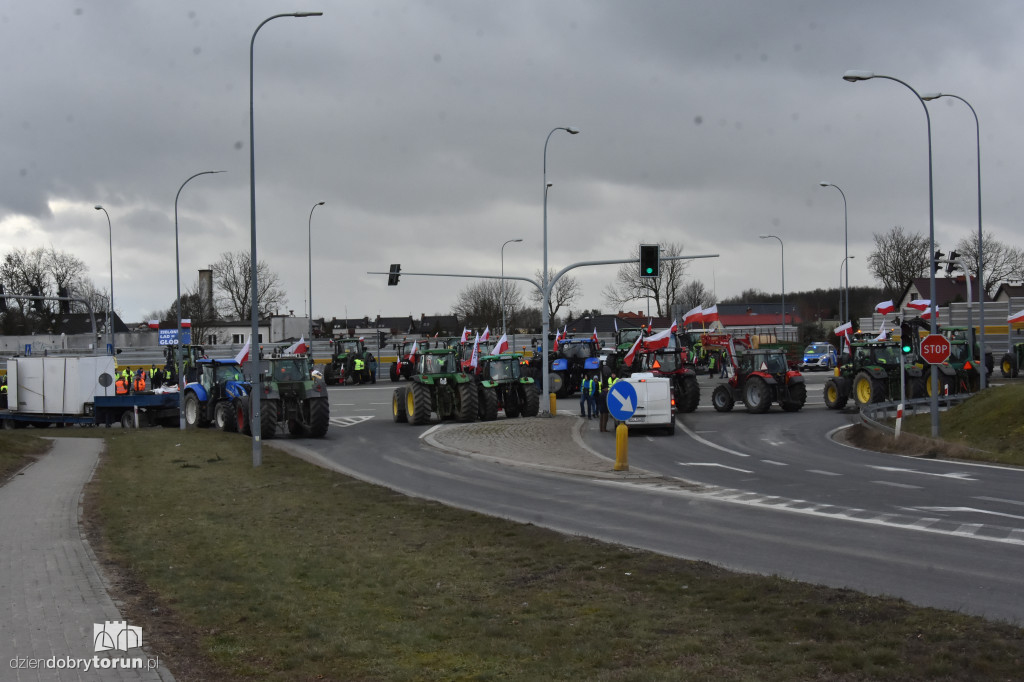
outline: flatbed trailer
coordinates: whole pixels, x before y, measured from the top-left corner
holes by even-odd
[[[95,396],[92,403],[86,403],[84,411],[78,414],[17,412],[9,410],[0,410],[0,423],[6,428],[65,426],[84,426],[120,424],[125,428],[162,425],[170,427],[179,426],[179,392],[159,393],[145,392],[126,395]]]

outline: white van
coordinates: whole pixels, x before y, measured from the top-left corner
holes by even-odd
[[[672,394],[671,380],[666,377],[656,377],[651,372],[633,373],[630,377],[618,380],[631,384],[637,393],[637,407],[634,415],[625,422],[630,429],[651,429],[658,428],[665,429],[669,435],[674,435],[675,429],[675,405]]]

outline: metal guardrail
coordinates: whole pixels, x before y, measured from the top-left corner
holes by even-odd
[[[862,424],[877,431],[892,435],[896,434],[894,428],[881,423],[881,419],[896,419],[899,402],[881,402],[866,405],[860,408],[860,419]],[[930,397],[907,400],[904,404],[904,417],[917,414],[921,412],[927,413],[930,409]],[[940,409],[952,407],[961,403],[974,396],[974,392],[967,394],[957,394],[946,396],[939,396],[938,400]]]

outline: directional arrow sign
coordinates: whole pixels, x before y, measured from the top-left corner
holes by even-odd
[[[622,381],[617,381],[609,390],[607,398],[607,403],[609,412],[613,418],[619,421],[626,421],[632,416],[636,410],[637,404],[637,396],[635,388],[629,383]]]

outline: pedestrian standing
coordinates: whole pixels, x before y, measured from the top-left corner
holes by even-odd
[[[717,354],[713,353],[708,357],[708,362],[709,378],[714,378],[715,374],[716,364],[716,360]]]
[[[722,350],[720,357],[720,366],[721,364],[720,378],[728,378],[728,374],[729,364],[727,360],[727,356],[726,351]]]
[[[588,419],[593,419],[598,418],[599,414],[597,406],[597,402],[600,382],[599,375],[595,374],[592,378],[590,383],[591,389],[588,399],[587,411],[588,413]]]
[[[616,374],[613,370],[609,377],[602,381],[601,390],[601,399],[599,405],[601,409],[600,414],[600,419],[599,430],[602,432],[608,432],[608,421],[609,417],[608,398],[608,393],[612,386],[617,380]]]
[[[593,389],[593,381],[588,377],[585,374],[580,387],[580,407],[581,417],[590,418],[588,413],[590,405],[590,395]]]

